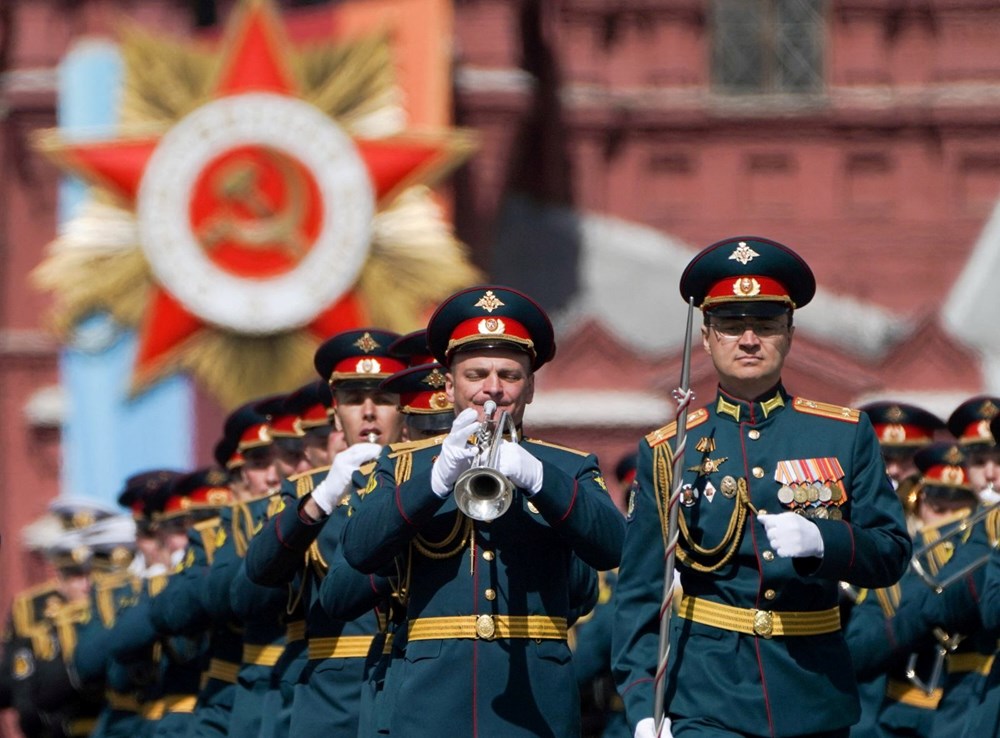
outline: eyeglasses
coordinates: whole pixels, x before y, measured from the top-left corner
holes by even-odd
[[[732,342],[741,337],[747,330],[751,330],[758,338],[772,338],[785,334],[788,329],[788,316],[779,316],[771,318],[743,317],[729,318],[716,318],[711,321],[710,326],[720,342]]]

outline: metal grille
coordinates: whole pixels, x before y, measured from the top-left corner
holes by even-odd
[[[726,94],[799,94],[820,92],[823,88],[823,64],[825,31],[824,0],[712,0],[711,8],[712,40],[712,83],[715,91]]]

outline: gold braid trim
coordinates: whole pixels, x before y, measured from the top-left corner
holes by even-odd
[[[875,590],[875,594],[879,604],[886,618],[892,618],[895,614],[901,598],[901,591],[898,584],[887,588]]]
[[[472,535],[473,527],[472,520],[461,513],[457,512],[454,525],[450,533],[441,542],[431,542],[419,534],[413,539],[412,546],[419,554],[431,559],[438,560],[449,558],[461,552]],[[461,535],[461,539],[452,549],[444,550],[457,539]]]
[[[114,590],[107,588],[102,588],[97,591],[95,597],[98,613],[105,628],[109,628],[114,625],[116,617],[114,602]]]
[[[677,560],[699,572],[711,572],[719,569],[728,563],[735,554],[740,544],[749,504],[749,494],[746,482],[742,477],[738,482],[738,493],[726,533],[717,546],[710,548],[701,547],[692,540],[684,515],[680,514],[678,520],[680,537],[691,551],[687,551],[678,544],[676,551]],[[669,506],[672,482],[672,449],[665,443],[653,447],[653,474],[654,494],[661,523],[661,531],[665,548],[668,544],[668,528]],[[694,559],[694,554],[709,559],[717,556],[728,546],[724,554],[715,564],[704,564]]]
[[[244,559],[248,549],[249,543],[253,536],[254,530],[254,524],[253,517],[248,505],[243,501],[233,507],[233,515],[232,530],[234,541],[234,547],[238,556]]]
[[[315,486],[312,475],[299,477],[296,481],[296,494],[298,498],[302,498],[313,490]]]
[[[1000,510],[994,508],[987,516],[985,522],[985,527],[989,543],[994,548],[1000,544]]]

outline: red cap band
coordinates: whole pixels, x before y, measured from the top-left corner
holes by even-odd
[[[791,299],[787,288],[782,284],[773,278],[760,275],[739,275],[728,277],[716,283],[707,293],[702,303],[703,307],[721,303],[748,300],[756,300],[778,302],[786,302],[794,307],[794,303]]]

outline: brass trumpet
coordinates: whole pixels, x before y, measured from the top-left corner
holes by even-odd
[[[956,539],[965,537],[976,524],[986,519],[1000,504],[996,503],[981,508],[964,519],[940,538],[914,551],[911,560],[911,567],[924,583],[939,594],[949,586],[987,563],[995,545],[991,545],[983,555],[944,577],[939,577],[932,570],[941,566],[933,560],[938,557],[937,549],[943,547],[954,548]],[[946,553],[950,556],[950,550]]]
[[[505,429],[509,428],[512,442],[517,442],[517,431],[511,416],[505,411],[494,421],[498,405],[490,399],[484,403],[484,419],[476,435],[477,453],[471,468],[461,474],[455,484],[454,495],[457,507],[468,517],[480,521],[491,521],[503,515],[509,508],[513,498],[514,484],[496,468],[499,452]]]

